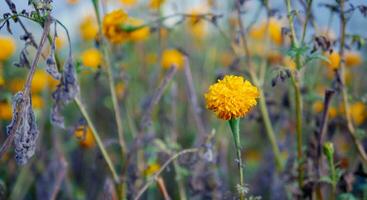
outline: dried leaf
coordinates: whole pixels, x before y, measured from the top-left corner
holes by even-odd
[[[11,123],[7,127],[7,134],[10,135],[11,133],[15,134],[14,140],[15,152],[15,156],[17,163],[22,165],[27,163],[30,158],[34,155],[35,151],[37,138],[39,133],[36,122],[35,118],[34,113],[31,106],[31,97],[24,97],[23,92],[18,92],[13,99],[13,117]]]

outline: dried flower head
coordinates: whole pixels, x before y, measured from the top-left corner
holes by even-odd
[[[122,31],[121,25],[126,22],[127,18],[128,20],[128,15],[122,10],[115,10],[105,15],[104,19],[103,20],[102,29],[103,33],[108,40],[112,43],[117,43],[115,44],[121,43],[127,41],[128,37],[128,33],[123,30]]]
[[[0,36],[0,50],[1,48],[0,55],[0,61],[3,61],[9,59],[14,53],[16,49],[16,45],[14,39],[12,37],[4,36]]]
[[[208,109],[214,111],[219,119],[228,120],[243,117],[249,112],[252,107],[254,107],[257,103],[256,99],[259,97],[259,92],[258,88],[252,85],[251,83],[240,76],[226,75],[223,79],[214,84],[210,86],[208,91],[205,95],[206,103]]]

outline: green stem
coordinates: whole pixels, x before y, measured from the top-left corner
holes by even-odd
[[[102,155],[104,158],[112,175],[115,182],[115,183],[119,183],[120,181],[118,176],[113,165],[111,160],[97,131],[86,109],[81,101],[77,96],[75,99],[74,99],[77,105],[83,116],[86,120],[91,130],[95,140],[98,146],[101,151]]]
[[[260,100],[259,98],[260,106],[260,110],[263,117],[264,122],[267,135],[268,139],[269,138],[272,148],[274,154],[277,171],[280,172],[283,170],[283,165],[279,148],[277,144],[274,132],[270,119],[268,109],[267,109],[265,96],[262,90],[260,90]]]
[[[244,188],[244,180],[243,167],[241,150],[240,141],[240,134],[239,125],[240,119],[232,119],[228,121],[232,132],[236,150],[237,159],[239,172],[240,180],[239,186],[240,186],[239,190],[240,200],[244,200],[245,199]]]

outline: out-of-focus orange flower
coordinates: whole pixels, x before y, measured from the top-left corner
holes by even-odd
[[[14,53],[16,49],[16,45],[15,42],[13,38],[8,36],[1,36],[0,34],[0,50],[1,48],[0,55],[0,62],[9,59]]]
[[[81,36],[83,40],[89,41],[95,39],[98,33],[98,25],[95,18],[96,17],[88,16],[84,18],[79,27]]]
[[[354,102],[350,107],[350,111],[351,117],[354,123],[358,126],[362,124],[365,120],[367,116],[367,109],[366,105],[362,102]]]
[[[132,6],[136,4],[137,2],[137,0],[120,0],[121,3],[127,6]]]
[[[128,18],[128,15],[122,10],[115,10],[105,15],[104,19],[103,20],[103,33],[108,40],[112,43],[118,44],[124,42],[128,40],[128,33],[124,31],[121,27],[123,23],[125,23]]]
[[[355,67],[361,65],[362,61],[362,59],[361,55],[357,52],[351,51],[349,51],[345,53],[345,63],[347,67]]]
[[[192,36],[197,39],[203,39],[206,35],[207,33],[206,28],[206,24],[204,20],[202,20],[200,16],[201,14],[206,12],[206,8],[204,7],[197,7],[199,8],[195,8],[189,12],[190,16],[187,21],[187,25],[189,29]]]
[[[184,62],[184,58],[183,54],[179,51],[175,49],[167,49],[169,50],[165,50],[162,54],[162,57],[161,64],[164,69],[168,69],[172,66],[176,66],[178,69],[183,68]]]
[[[339,67],[341,59],[339,53],[335,51],[334,51],[330,54],[331,53],[327,53],[324,55],[328,58],[329,62],[324,62],[324,64],[328,67],[333,70],[337,70]]]
[[[287,57],[284,57],[283,62],[284,66],[290,69],[291,70],[296,70],[296,64],[293,59],[292,60],[289,56],[285,56]]]
[[[12,118],[12,108],[11,104],[3,102],[0,102],[0,120],[11,120]]]
[[[76,129],[74,133],[75,137],[79,139],[80,139],[79,143],[81,147],[86,148],[86,149],[91,148],[95,146],[95,140],[92,132],[90,128],[89,127],[85,128],[81,127],[77,129]]]
[[[333,119],[337,116],[338,112],[337,114],[337,109],[335,107],[331,106],[330,105],[328,115],[330,119]]]
[[[5,85],[5,81],[3,76],[3,72],[2,65],[0,62],[0,87],[4,85]]]
[[[149,176],[153,175],[155,173],[160,170],[161,166],[160,165],[156,163],[153,163],[149,165],[148,166],[144,171],[144,175],[148,177]]]
[[[9,88],[9,90],[13,93],[15,93],[23,89],[23,88],[25,84],[25,80],[17,78],[14,78],[7,82],[7,88]]]
[[[144,26],[144,21],[141,19],[133,18],[129,17],[125,25],[134,26],[134,27],[140,27],[132,31],[129,34],[129,38],[130,40],[135,42],[142,41],[148,38],[150,34],[150,29],[148,26]],[[138,26],[143,26],[141,27]]]
[[[117,83],[115,87],[115,91],[118,98],[121,99],[124,97],[125,91],[125,85],[121,82],[119,83]]]
[[[312,106],[312,108],[313,112],[317,113],[321,113],[323,111],[324,107],[324,103],[322,101],[318,100],[319,101],[315,101]]]
[[[45,71],[41,70],[36,70],[35,75],[34,73],[31,89],[33,94],[34,93],[39,93],[41,92],[48,87],[48,83],[49,77],[47,76],[49,76]]]
[[[272,42],[277,45],[278,45],[282,44],[283,40],[281,29],[282,29],[282,23],[278,20],[274,18],[270,18],[268,22],[268,23],[265,21],[258,25],[252,28],[249,33],[251,38],[262,41],[265,37],[269,37]],[[264,34],[268,33],[267,36]]]
[[[82,64],[87,67],[90,67],[96,69],[101,65],[103,58],[102,54],[98,50],[94,48],[90,48],[90,49],[85,50],[81,55]]]
[[[43,98],[39,95],[33,95],[32,98],[32,104],[33,108],[40,109],[42,109],[44,104]]]
[[[278,51],[271,51],[267,53],[267,59],[269,63],[273,64],[277,64],[282,63],[280,62],[284,59],[283,58],[282,54]]]
[[[73,5],[79,2],[79,0],[67,0],[67,3]]]
[[[165,2],[165,0],[150,0],[149,4],[149,8],[155,10],[159,9]]]

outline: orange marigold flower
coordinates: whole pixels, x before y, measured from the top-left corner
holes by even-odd
[[[316,113],[321,113],[323,111],[324,107],[324,103],[322,101],[318,100],[319,101],[314,102],[312,106],[312,110]]]
[[[122,10],[116,10],[111,12],[106,15],[105,16],[103,20],[102,29],[103,33],[108,40],[112,43],[118,44],[124,42],[128,40],[128,33],[123,30],[122,31],[121,25],[128,19],[128,15]]]
[[[0,103],[0,120],[11,120],[12,118],[12,107],[9,103],[1,102]]]
[[[249,112],[252,107],[256,106],[259,95],[259,91],[257,87],[253,86],[251,83],[240,76],[226,75],[222,80],[218,80],[218,82],[210,86],[208,91],[205,95],[206,104],[208,109],[216,113],[217,117],[221,119],[228,120],[243,117]]]
[[[357,126],[362,124],[365,120],[367,116],[367,109],[365,104],[361,102],[355,102],[357,103],[353,103],[350,107],[350,114],[353,121]]]
[[[326,66],[328,66],[330,69],[335,70],[339,68],[340,63],[341,59],[339,53],[335,51],[330,54],[331,53],[327,53],[326,56],[328,58],[329,62],[325,62]]]
[[[184,58],[183,54],[179,51],[175,49],[167,49],[169,50],[165,50],[162,55],[161,64],[164,69],[168,69],[172,66],[175,66],[180,69],[181,68],[183,67],[184,63]]]
[[[282,30],[282,23],[278,20],[274,18],[270,18],[268,22],[265,21],[263,22],[259,25],[252,28],[250,32],[250,36],[255,39],[258,40],[262,40],[266,37],[270,38],[270,39],[274,44],[278,45],[282,44],[283,40],[282,33],[281,28]],[[264,34],[267,33],[267,35]]]
[[[142,41],[148,38],[150,34],[150,29],[148,26],[144,26],[144,21],[140,19],[130,17],[124,24],[126,26],[137,27],[136,30],[129,31],[129,33],[128,35],[130,40],[134,42],[141,41]]]
[[[14,53],[16,49],[16,45],[14,39],[12,37],[6,36],[0,36],[0,50],[1,48],[0,55],[0,61],[4,61],[10,58]]]

